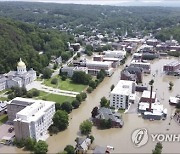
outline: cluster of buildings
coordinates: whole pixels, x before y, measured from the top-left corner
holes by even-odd
[[[73,66],[66,66],[62,68],[61,67],[61,72],[67,73],[68,76],[71,77],[75,71],[82,71],[89,74],[93,75],[97,75],[100,70],[104,70],[106,72],[107,76],[111,76],[114,72],[114,68],[116,68],[120,65],[120,61],[125,58],[126,52],[127,51],[121,51],[117,50],[119,51],[107,51],[103,52],[103,55],[95,55],[92,60],[82,59],[73,61]]]
[[[8,121],[14,125],[15,135],[16,139],[20,139],[24,138],[25,139],[30,137],[31,138],[35,139],[36,141],[41,140],[45,140],[48,136],[48,135],[47,131],[49,127],[53,123],[52,119],[54,114],[55,114],[55,102],[40,100],[36,100],[18,97],[17,97],[7,103],[7,107]]]
[[[36,71],[35,71],[32,69],[31,69],[28,71],[27,71],[25,63],[20,59],[20,60],[17,65],[17,71],[11,71],[8,73],[0,75],[0,91],[4,90],[8,88],[15,87],[25,87],[29,84],[33,82],[36,78]]]

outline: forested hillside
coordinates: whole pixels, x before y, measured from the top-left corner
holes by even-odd
[[[155,30],[159,28],[165,28],[178,25],[176,24],[180,22],[180,8],[156,7],[131,7],[109,6],[98,6],[84,5],[62,4],[56,4],[38,3],[16,2],[0,2],[0,16],[9,17],[18,20],[30,23],[34,23],[41,27],[46,28],[55,28],[68,31],[72,33],[82,34],[83,32],[87,35],[91,33],[92,29],[96,29],[103,34],[105,31],[109,33],[114,32],[121,35],[123,33],[127,30],[129,35],[130,34],[137,31],[151,31]]]
[[[4,73],[10,71],[8,70],[16,69],[16,65],[19,60],[20,56],[27,65],[28,68],[34,68],[36,71],[41,72],[44,67],[48,65],[49,62],[52,54],[53,55],[59,56],[67,50],[67,45],[66,41],[73,40],[73,38],[65,34],[55,30],[41,29],[33,25],[25,23],[12,21],[13,20],[2,18],[0,18],[0,73]],[[44,54],[39,55],[39,52],[43,52]]]
[[[163,29],[159,32],[156,34],[156,38],[161,40],[164,41],[168,40],[172,37],[171,36],[173,36],[173,38],[179,42],[180,42],[180,26],[175,26],[175,27]]]

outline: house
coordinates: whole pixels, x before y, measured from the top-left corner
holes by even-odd
[[[47,131],[49,127],[53,123],[52,119],[55,113],[55,102],[40,100],[36,100],[24,98],[16,97],[16,98],[9,102],[8,105],[7,109],[8,115],[9,120],[13,120],[13,121],[15,132],[16,139],[22,139],[32,138],[36,140],[36,141],[41,140],[45,140],[47,137]]]
[[[96,146],[94,150],[93,149],[93,154],[110,154],[112,150],[113,150],[115,149],[111,146],[101,147],[103,146]]]
[[[120,80],[113,90],[112,92],[111,90],[110,97],[110,106],[115,108],[118,109],[127,109],[129,106],[129,104],[135,102],[135,100],[130,99],[133,98],[134,98],[135,92],[135,82],[133,81],[124,80]]]
[[[140,102],[148,102],[152,101],[150,102],[153,103],[155,103],[156,99],[156,92],[152,92],[152,98],[151,97],[150,99],[151,92],[147,90],[144,90],[140,99]],[[153,99],[151,100],[153,101],[150,100]]]
[[[121,80],[125,80],[136,81],[138,83],[142,83],[143,74],[142,76],[143,72],[142,68],[131,66],[126,67],[124,70],[121,71]]]
[[[102,107],[98,110],[98,115],[95,115],[97,116],[93,119],[93,123],[94,122],[96,126],[99,126],[101,121],[104,120],[109,120],[109,119],[111,120],[111,124],[113,128],[123,128],[121,127],[125,124],[124,123],[122,119],[122,116],[117,112],[116,112],[113,110],[108,108]]]
[[[87,152],[91,144],[91,139],[87,137],[83,138],[77,138],[76,141],[76,148],[75,149],[76,153],[82,154]]]

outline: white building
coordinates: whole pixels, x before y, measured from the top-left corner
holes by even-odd
[[[118,109],[127,109],[129,107],[129,103],[130,103],[135,101],[136,97],[134,97],[135,93],[135,83],[134,81],[120,80],[113,90],[110,94],[110,106],[115,108]]]
[[[53,121],[52,120],[53,116],[55,113],[55,102],[39,100],[32,100],[34,99],[21,98],[19,97],[14,99],[14,102],[18,102],[16,104],[24,102],[30,105],[25,106],[24,109],[23,109],[16,113],[16,116],[14,120],[12,121],[14,122],[15,134],[16,138],[19,139],[23,138],[25,139],[29,137],[32,138],[36,139],[36,141],[41,140],[45,140],[47,137],[48,136],[47,131],[50,125],[52,125]]]
[[[109,76],[111,76],[113,74],[114,70],[112,67],[112,62],[106,61],[107,62],[97,61],[88,61],[86,62],[86,66],[88,69],[88,73],[93,75],[97,75],[97,73],[101,70],[105,70],[106,74]]]
[[[121,60],[125,57],[126,53],[126,51],[122,50],[117,50],[113,51],[106,51],[102,52],[105,54],[105,57],[115,58],[119,58]]]
[[[10,71],[9,73],[5,74],[3,74],[0,78],[0,91],[4,90],[4,89],[18,86],[19,87],[23,87],[23,86],[25,87],[36,79],[36,71],[35,71],[32,69],[31,68],[28,72],[26,69],[26,66],[24,62],[23,62],[20,57],[20,60],[17,65],[17,71]]]

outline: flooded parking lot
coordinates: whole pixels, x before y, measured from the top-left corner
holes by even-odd
[[[154,89],[157,93],[157,97],[164,107],[168,109],[168,116],[166,120],[157,121],[153,121],[145,120],[140,117],[135,113],[123,114],[124,126],[123,128],[116,128],[105,130],[99,130],[94,126],[92,130],[92,134],[95,138],[95,144],[102,146],[112,145],[115,148],[114,153],[151,153],[156,143],[151,140],[149,140],[147,144],[140,148],[136,148],[132,143],[131,139],[131,135],[134,130],[138,128],[145,128],[151,133],[180,133],[180,128],[178,124],[174,121],[170,121],[170,117],[175,107],[170,106],[168,101],[170,96],[176,96],[180,90],[180,82],[179,77],[167,76],[162,73],[162,68],[165,63],[176,60],[178,60],[174,58],[168,58],[164,59],[159,59],[151,62],[152,71],[151,75],[144,76],[143,83],[144,85],[148,85],[149,81],[154,78]],[[47,142],[49,146],[49,153],[56,153],[62,151],[67,144],[75,145],[75,140],[78,135],[80,135],[79,130],[79,126],[81,122],[91,117],[91,112],[94,107],[99,105],[100,99],[104,96],[108,98],[110,90],[112,84],[116,85],[120,78],[120,71],[122,70],[122,66],[115,70],[115,72],[112,77],[105,79],[92,93],[88,95],[87,99],[78,109],[74,110],[70,115],[70,123],[68,129],[64,131],[52,136],[47,139]],[[179,153],[178,149],[179,149],[180,142],[172,142],[174,143],[167,142],[163,142],[163,153]],[[4,146],[0,148],[0,153],[22,153],[23,151],[14,147],[8,147]],[[172,81],[174,84],[172,91],[169,91],[169,81]],[[129,63],[130,59],[126,62]]]

